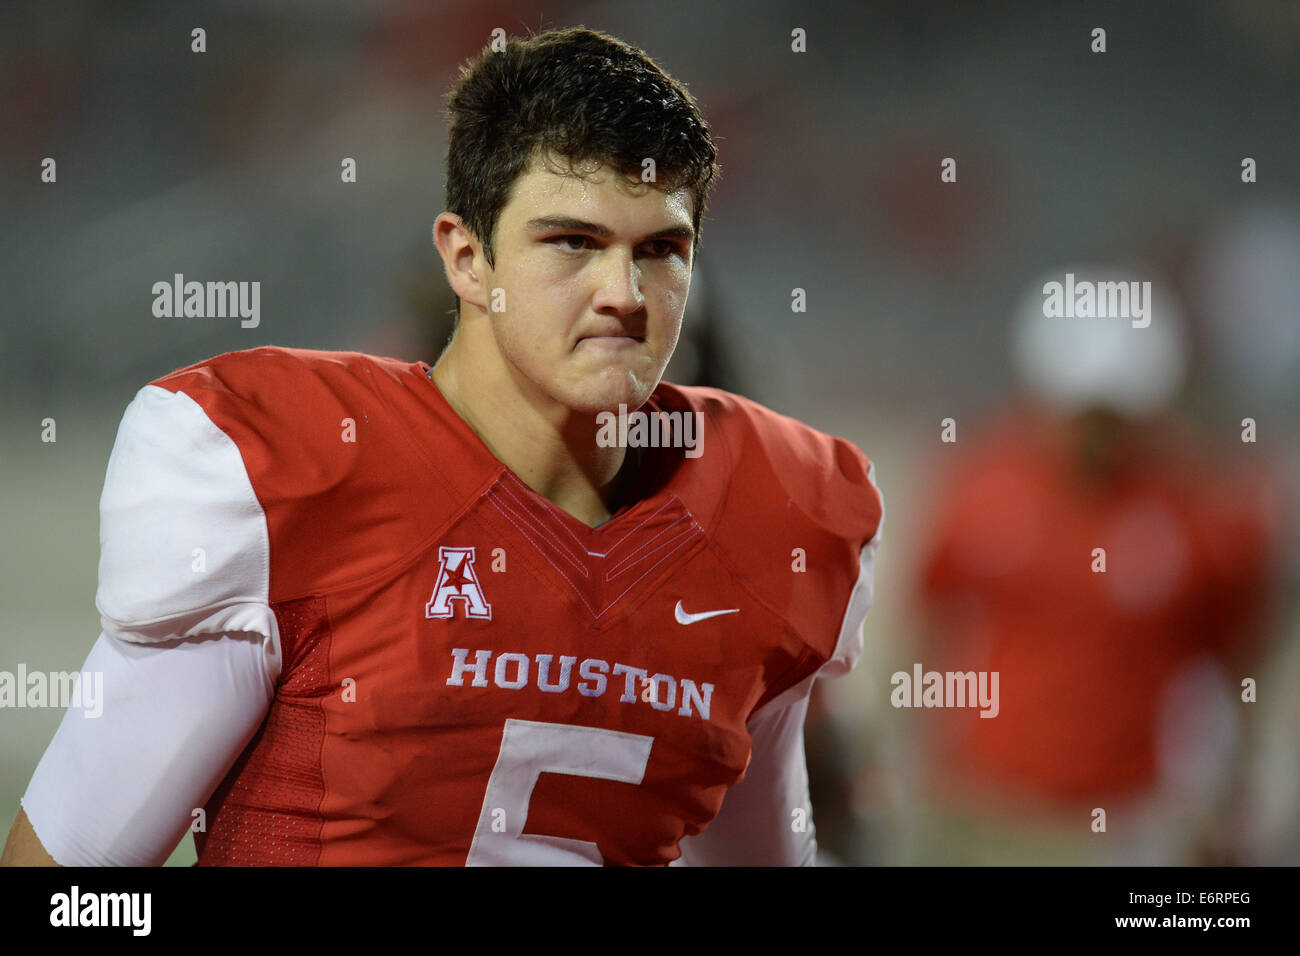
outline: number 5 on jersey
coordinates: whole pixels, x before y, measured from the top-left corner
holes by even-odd
[[[604,864],[596,843],[569,838],[523,833],[532,792],[542,772],[560,773],[604,779],[639,785],[643,779],[653,742],[652,737],[600,728],[550,723],[511,718],[506,720],[499,755],[490,777],[475,834],[466,862],[466,866],[540,866]],[[504,810],[504,830],[494,833],[493,822],[500,819]]]

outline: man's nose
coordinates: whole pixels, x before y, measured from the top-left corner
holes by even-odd
[[[630,250],[609,247],[604,251],[598,272],[598,285],[592,307],[597,311],[609,311],[621,315],[637,312],[644,307],[645,300],[640,288],[641,272]]]

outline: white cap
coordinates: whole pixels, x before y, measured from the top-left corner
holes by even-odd
[[[1154,279],[1153,273],[1139,268],[1083,263],[1053,269],[1028,285],[1017,306],[1011,329],[1012,356],[1020,382],[1035,397],[1067,413],[1098,405],[1138,418],[1159,411],[1174,398],[1186,372],[1187,356],[1183,315],[1172,298]]]

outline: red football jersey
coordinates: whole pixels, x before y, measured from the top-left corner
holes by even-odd
[[[354,353],[262,348],[217,357],[160,378],[148,388],[187,397],[234,448],[265,524],[264,599],[220,591],[131,598],[111,580],[117,558],[104,551],[100,595],[106,630],[143,640],[264,616],[279,645],[281,668],[267,718],[206,804],[207,833],[196,833],[200,864],[665,864],[679,857],[679,840],[704,830],[751,761],[749,722],[760,709],[801,692],[816,674],[835,676],[853,666],[871,587],[868,565],[883,511],[867,458],[853,446],[718,389],[659,386],[643,410],[702,415],[703,454],[692,459],[680,448],[645,448],[628,504],[594,530],[537,494],[494,457],[431,381],[429,365]]]

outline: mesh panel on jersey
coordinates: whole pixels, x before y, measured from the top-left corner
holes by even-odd
[[[330,630],[324,599],[310,598],[273,606],[279,626],[285,670],[265,722],[210,799],[207,808],[208,834],[196,834],[200,865],[318,865],[320,856],[323,819],[320,809],[324,795],[321,755],[325,731],[323,698],[333,691],[329,677]]]

